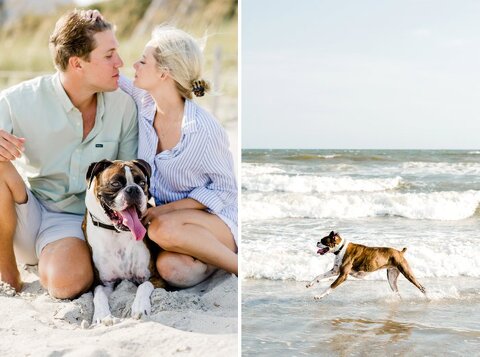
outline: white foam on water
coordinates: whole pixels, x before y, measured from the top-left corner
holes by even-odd
[[[447,174],[460,175],[476,175],[480,174],[480,163],[460,162],[455,163],[439,162],[406,162],[402,164],[402,174],[416,174],[420,175],[433,174],[439,174],[443,175]]]
[[[251,177],[254,178],[258,175],[262,175],[283,173],[287,172],[284,169],[279,167],[279,165],[271,164],[258,164],[246,163],[242,163],[242,181]]]
[[[391,178],[374,178],[368,179],[352,178],[347,176],[343,177],[329,177],[309,175],[301,175],[267,174],[263,174],[257,173],[256,176],[242,175],[242,187],[247,190],[251,191],[270,192],[276,191],[281,192],[308,193],[335,192],[370,192],[392,190],[399,187],[402,182],[402,178],[398,176]]]
[[[460,220],[468,218],[474,215],[480,203],[480,191],[469,190],[463,192],[445,191],[441,192],[421,193],[382,192],[364,193],[324,193],[313,195],[307,195],[299,193],[252,193],[244,192],[242,199],[242,220],[247,222],[253,220],[263,220],[277,218],[301,218],[305,217],[314,218],[359,218],[381,216],[397,216],[411,219],[430,220]]]

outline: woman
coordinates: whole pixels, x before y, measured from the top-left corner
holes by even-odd
[[[143,223],[148,224],[148,236],[163,249],[157,259],[157,268],[161,276],[173,286],[182,287],[192,286],[205,280],[217,267],[238,275],[237,244],[237,189],[232,160],[226,132],[214,118],[192,100],[192,93],[200,97],[209,90],[209,85],[201,78],[203,61],[201,49],[193,37],[181,30],[171,27],[162,26],[154,30],[152,38],[146,46],[141,59],[134,64],[135,78],[133,84],[122,76],[119,86],[132,96],[137,103],[139,122],[139,157],[147,161],[152,166],[151,192],[157,206],[149,209]]]

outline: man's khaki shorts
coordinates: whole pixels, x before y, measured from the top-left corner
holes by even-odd
[[[75,237],[84,241],[84,235],[81,227],[83,219],[83,215],[54,212],[45,207],[34,195],[27,187],[28,201],[23,204],[16,204],[17,224],[13,242],[14,244],[15,256],[18,264],[29,264],[33,265],[38,263],[38,259],[43,248],[48,244],[61,239],[69,237]]]

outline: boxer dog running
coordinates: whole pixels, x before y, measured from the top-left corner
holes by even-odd
[[[151,169],[148,163],[142,160],[124,161],[113,161],[104,160],[91,164],[86,175],[87,184],[86,201],[87,210],[84,218],[83,227],[85,237],[91,251],[95,275],[94,306],[93,323],[109,325],[114,322],[109,308],[108,299],[116,283],[124,279],[139,284],[135,298],[131,308],[131,316],[135,318],[150,314],[151,310],[150,296],[155,287],[164,287],[163,282],[158,275],[155,265],[156,254],[152,251],[157,246],[146,237],[146,230],[140,221],[147,209],[148,192]]]
[[[382,269],[387,269],[387,276],[390,287],[395,293],[399,294],[397,284],[397,279],[400,272],[426,296],[426,290],[415,278],[404,256],[406,248],[401,251],[392,248],[382,247],[369,247],[359,244],[349,243],[338,234],[332,231],[329,235],[323,238],[317,244],[318,249],[318,254],[323,255],[330,252],[336,255],[333,268],[328,272],[319,275],[306,286],[308,288],[323,279],[338,276],[328,289],[321,294],[313,297],[318,300],[330,294],[333,290],[347,279],[349,274],[357,278],[362,278],[369,273]]]

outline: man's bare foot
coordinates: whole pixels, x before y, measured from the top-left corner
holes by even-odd
[[[16,292],[20,292],[24,283],[21,281],[20,274],[16,266],[12,269],[13,268],[0,268],[0,281],[2,281],[9,284],[10,285],[14,288]]]

